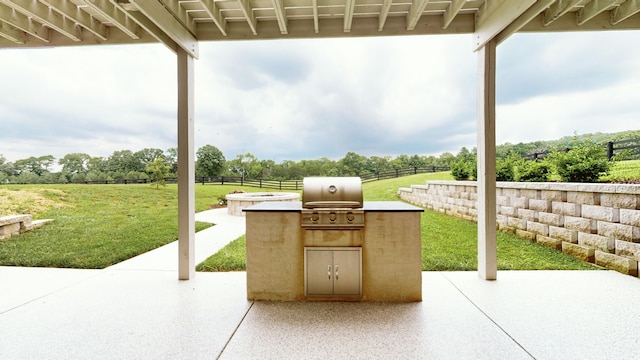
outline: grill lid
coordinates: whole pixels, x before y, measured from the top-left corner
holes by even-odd
[[[302,207],[307,208],[361,208],[363,205],[362,183],[360,177],[308,177],[303,179]]]

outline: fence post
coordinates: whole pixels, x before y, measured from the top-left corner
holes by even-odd
[[[613,142],[609,141],[608,143],[607,141],[607,154],[608,160],[610,160],[612,159],[614,155],[614,151]]]

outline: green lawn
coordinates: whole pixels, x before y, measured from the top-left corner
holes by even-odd
[[[426,209],[421,218],[422,230],[422,265],[424,271],[464,271],[477,269],[477,227],[476,223],[455,218]],[[498,232],[497,245],[498,269],[503,270],[559,269],[566,270],[598,269],[594,265],[583,262],[556,250],[519,238],[512,233]],[[437,173],[433,174],[422,174],[394,179],[365,183],[363,189],[365,200],[397,201],[397,188],[408,187],[413,184],[423,184],[428,180],[452,180],[450,173]],[[246,240],[243,236],[200,264],[197,269],[201,271],[232,271],[245,270],[245,248]]]
[[[0,185],[0,212],[5,215],[19,213],[32,213],[35,219],[50,218],[54,221],[37,230],[14,237],[7,241],[0,241],[0,265],[78,268],[103,268],[156,248],[177,239],[177,185],[168,185],[157,190],[148,185]],[[240,187],[197,185],[196,190],[196,210],[202,211],[217,203],[218,198]],[[196,230],[201,230],[212,225],[203,223],[196,223]],[[250,192],[257,189],[243,189]]]

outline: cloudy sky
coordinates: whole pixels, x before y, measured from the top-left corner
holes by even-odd
[[[196,61],[196,149],[207,144],[215,145],[230,159],[248,151],[262,160],[340,159],[349,151],[368,156],[457,153],[460,148],[476,146],[476,74],[477,54],[471,51],[472,35],[446,36],[200,43],[200,59]],[[82,152],[94,156],[110,156],[115,150],[166,149],[176,146],[176,56],[162,45],[152,45],[13,50],[0,50],[0,152],[9,162],[33,156],[52,155],[58,159],[69,153]],[[640,47],[640,31],[549,34],[517,34],[498,47],[497,114],[497,144],[556,139],[576,133],[611,132],[640,129]]]

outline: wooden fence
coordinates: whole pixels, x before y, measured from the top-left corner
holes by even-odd
[[[631,150],[631,155],[635,156],[640,154],[640,138],[636,139],[632,139],[610,142],[602,145],[607,149],[603,149],[606,153],[609,160],[610,160],[617,154],[624,150]],[[541,152],[537,152],[530,154],[524,155],[523,157],[528,160],[542,159],[553,151],[547,150]],[[572,149],[568,147],[562,150],[567,152]]]
[[[252,179],[241,177],[221,176],[223,177],[196,177],[195,182],[203,184],[243,186],[267,189],[286,190],[293,191],[298,190],[302,190],[302,180],[288,180],[282,181],[278,180],[256,179]],[[450,167],[434,166],[428,167],[415,167],[390,170],[360,175],[362,182],[367,182],[406,176],[410,175],[443,171],[449,171]],[[122,179],[118,180],[109,180],[87,181],[81,182],[87,184],[150,184],[154,183],[154,179]],[[177,183],[177,178],[165,178],[165,183]]]

